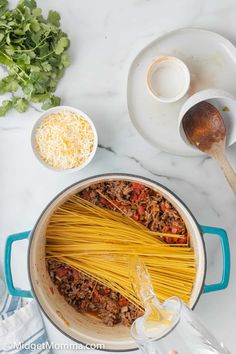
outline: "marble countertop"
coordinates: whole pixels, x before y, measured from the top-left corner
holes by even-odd
[[[196,310],[204,323],[232,352],[236,354],[235,343],[236,314],[235,302],[236,294],[236,260],[234,249],[236,249],[236,200],[215,162],[206,157],[187,158],[175,156],[159,151],[143,140],[133,127],[129,118],[126,101],[126,86],[128,70],[132,60],[141,48],[157,37],[168,31],[182,27],[197,27],[213,30],[227,37],[236,45],[236,4],[234,0],[181,0],[177,1],[167,0],[84,0],[52,0],[48,1],[38,0],[38,4],[46,11],[52,8],[58,10],[62,16],[62,26],[71,39],[71,50],[72,64],[59,84],[57,92],[63,99],[62,103],[80,108],[91,116],[97,128],[99,137],[99,147],[95,158],[91,164],[81,172],[63,175],[51,172],[40,165],[31,151],[30,136],[32,126],[39,114],[33,107],[25,114],[11,113],[0,121],[0,184],[1,188],[0,207],[0,273],[3,273],[3,249],[7,235],[32,228],[41,211],[57,193],[74,182],[91,175],[109,172],[126,172],[148,177],[165,185],[178,195],[189,207],[201,224],[222,227],[227,230],[232,252],[232,273],[228,289],[217,293],[202,295]],[[26,272],[26,259],[27,245],[22,241],[13,252],[13,264],[16,285],[26,288],[28,283]],[[221,257],[218,243],[207,237],[208,255],[208,282],[215,280],[219,275],[221,264]],[[68,339],[59,332],[45,319],[50,340],[57,343],[71,343]],[[228,152],[229,159],[236,169],[236,144]],[[64,354],[74,352],[63,350]],[[13,6],[16,1],[10,1]]]

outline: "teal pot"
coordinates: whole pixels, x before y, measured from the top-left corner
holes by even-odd
[[[225,230],[213,227],[199,225],[195,218],[183,202],[173,193],[165,187],[158,183],[148,179],[134,175],[122,174],[105,174],[96,176],[77,182],[63,191],[55,197],[42,213],[32,231],[23,232],[9,236],[6,243],[5,258],[5,272],[6,280],[9,291],[12,295],[26,297],[34,297],[39,304],[43,312],[60,331],[75,341],[89,345],[95,343],[105,345],[105,350],[120,351],[127,351],[137,349],[136,345],[131,337],[129,328],[122,325],[117,325],[112,328],[105,325],[98,319],[92,316],[78,313],[74,308],[70,306],[58,292],[55,286],[50,279],[46,268],[45,257],[45,232],[47,225],[54,210],[72,195],[95,183],[113,180],[124,180],[141,183],[163,195],[178,211],[182,217],[191,236],[191,244],[194,249],[196,257],[196,277],[189,304],[192,309],[197,303],[201,294],[225,289],[228,285],[230,272],[230,255],[228,239]],[[29,239],[28,256],[28,274],[31,285],[31,291],[27,290],[15,289],[11,272],[11,250],[13,242],[24,239]],[[223,268],[221,282],[213,284],[205,284],[206,270],[206,256],[205,245],[203,235],[206,233],[212,237],[219,238],[221,243],[223,260]]]

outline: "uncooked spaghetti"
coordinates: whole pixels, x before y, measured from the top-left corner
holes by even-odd
[[[70,266],[120,294],[141,309],[142,305],[137,297],[130,281],[128,264],[131,255],[139,256],[146,266],[150,274],[155,291],[159,299],[163,301],[167,298],[174,295],[179,296],[188,304],[191,294],[196,272],[194,251],[188,243],[168,244],[163,241],[163,237],[181,239],[184,235],[150,231],[142,225],[130,218],[110,210],[103,209],[75,195],[58,208],[52,215],[46,231],[46,257]]]

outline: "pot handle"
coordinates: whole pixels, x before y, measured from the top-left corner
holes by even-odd
[[[32,296],[31,291],[23,290],[15,288],[13,282],[11,268],[11,259],[12,243],[19,240],[28,239],[29,235],[30,235],[30,231],[25,232],[9,235],[6,242],[5,251],[4,267],[5,269],[5,277],[8,290],[11,295],[16,296],[23,297],[32,298]]]
[[[218,236],[220,239],[222,252],[223,262],[223,268],[221,281],[218,283],[213,284],[205,285],[203,292],[206,293],[222,290],[226,288],[227,288],[229,282],[230,274],[230,250],[228,238],[226,231],[224,229],[215,227],[199,225],[203,234],[210,234],[214,236]]]

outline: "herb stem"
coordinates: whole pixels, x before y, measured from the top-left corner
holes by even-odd
[[[0,53],[4,56],[14,65],[29,79],[30,79],[29,75],[19,66],[6,54],[4,52],[0,51]],[[26,83],[28,82],[18,74],[17,71],[15,71],[14,67],[11,67],[11,68],[18,77],[18,78]]]
[[[43,56],[37,58],[40,59],[44,59],[48,57],[49,56],[55,52],[53,51],[52,51],[47,54]]]
[[[0,28],[4,27],[9,29],[13,29],[11,27],[5,24],[0,24]]]
[[[39,46],[40,48],[41,44],[45,42],[45,40],[51,37],[51,34],[50,37],[48,32],[47,36],[46,36],[38,43],[39,44],[34,47],[35,48],[27,49],[23,49],[15,50],[15,52],[28,52],[35,51]]]
[[[23,20],[25,20],[25,17],[21,10],[17,7],[16,9],[20,14],[21,15]]]

